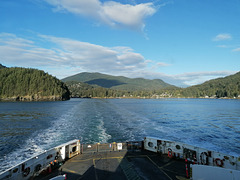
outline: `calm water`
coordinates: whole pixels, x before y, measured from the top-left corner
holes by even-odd
[[[93,99],[73,99],[69,101],[59,102],[0,102],[0,171],[12,166],[34,155],[52,147],[73,139],[82,139],[82,143],[113,142],[137,140],[142,140],[144,136],[151,136],[178,141],[214,150],[233,155],[240,156],[240,100],[197,99]]]

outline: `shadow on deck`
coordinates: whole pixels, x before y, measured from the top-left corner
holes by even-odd
[[[46,177],[39,177],[34,179],[48,179],[57,175],[58,174],[67,174],[67,179],[80,180],[104,180],[108,179],[121,180],[134,180],[149,179],[174,180],[179,179],[177,180],[185,179],[185,165],[184,161],[180,160],[172,159],[168,158],[167,155],[163,155],[143,150],[142,150],[141,146],[136,146],[136,144],[123,144],[122,150],[114,150],[114,144],[99,144],[83,147],[82,148],[82,154],[79,155],[67,161],[58,169]]]

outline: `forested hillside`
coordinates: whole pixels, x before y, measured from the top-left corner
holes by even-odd
[[[0,100],[38,101],[45,100],[66,100],[70,98],[70,91],[71,93],[71,97],[87,97],[110,98],[120,98],[124,97],[129,98],[166,98],[173,97],[177,98],[181,97],[186,98],[240,98],[240,72],[233,75],[208,81],[202,84],[193,86],[186,88],[180,88],[166,83],[159,79],[151,80],[140,78],[128,78],[121,76],[113,76],[97,73],[81,73],[64,79],[66,85],[61,81],[54,77],[40,70],[24,68],[8,68],[0,64]]]
[[[240,98],[240,72],[233,75],[222,78],[215,79],[211,80],[199,85],[193,86],[186,88],[180,88],[173,86],[169,85],[165,86],[159,86],[157,85],[163,81],[159,80],[149,80],[138,78],[132,79],[120,76],[111,76],[98,73],[81,73],[63,80],[68,82],[66,82],[71,92],[72,97],[117,97],[140,98],[159,98],[164,97],[201,98]],[[74,81],[67,81],[69,80],[76,80]]]
[[[90,85],[86,83],[73,81],[68,81],[66,83],[71,93],[71,97],[78,97],[87,98],[91,97],[106,98],[117,98],[121,97],[132,98],[152,98],[167,97],[171,97],[178,94],[174,94],[180,92],[175,89],[180,89],[178,88],[160,89],[158,90],[139,90],[131,91],[123,90],[119,90],[108,88],[104,88],[97,85]]]
[[[112,76],[104,74],[98,73],[79,73],[79,74],[65,78],[63,80],[69,88],[72,97],[97,97],[104,98],[102,97],[114,98],[119,97],[138,98],[143,97],[147,98],[168,97],[172,97],[175,93],[179,93],[178,88],[172,85],[168,84],[163,81],[159,79],[151,80],[140,78],[128,78],[121,76]]]
[[[51,100],[66,100],[70,98],[70,93],[66,85],[62,82],[56,78],[40,70],[24,68],[2,68],[0,71],[0,100],[11,100],[28,101]]]
[[[240,96],[240,72],[237,73],[223,78],[219,78],[208,81],[202,84],[193,86],[183,89],[181,93],[183,97],[199,97],[226,98],[238,98],[236,97]]]
[[[130,91],[140,91],[138,90],[145,91],[150,91],[157,90],[165,88],[175,88],[175,86],[169,84],[159,79],[152,80],[140,78],[129,78],[121,76],[114,76],[98,73],[88,73],[84,72],[86,73],[81,73],[62,79],[62,81],[67,82],[71,81],[80,82],[86,83],[92,85],[97,85],[104,88],[110,88],[115,90]]]
[[[1,63],[0,65],[0,69],[5,68],[7,67],[5,65],[4,67]]]

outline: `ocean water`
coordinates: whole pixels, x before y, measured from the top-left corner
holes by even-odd
[[[29,158],[39,153],[73,139],[81,139],[82,143],[97,143],[130,141],[137,140],[141,140],[146,136],[150,136],[177,141],[237,156],[240,156],[240,100],[212,99],[72,99],[68,101],[50,102],[0,102],[0,172]]]

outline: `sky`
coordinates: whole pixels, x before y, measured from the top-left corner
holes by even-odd
[[[23,67],[40,69],[60,79],[83,72],[97,72],[117,76],[124,76],[132,78],[161,79],[168,83],[181,87],[185,87],[202,83],[208,80],[227,76],[238,72],[240,63],[240,0],[111,0],[0,0],[0,63],[8,67]]]

